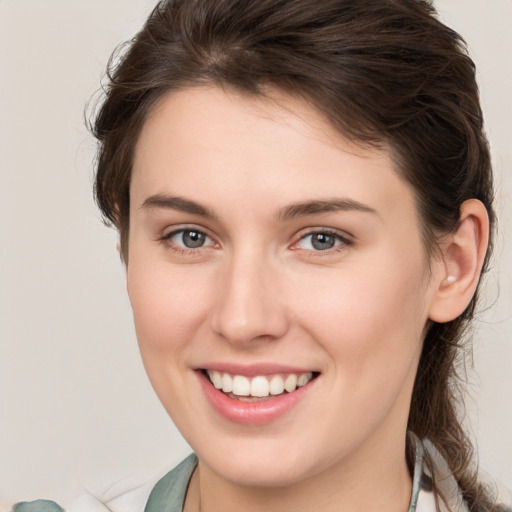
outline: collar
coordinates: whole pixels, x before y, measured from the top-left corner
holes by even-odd
[[[414,464],[413,487],[410,505],[408,512],[469,512],[456,480],[446,461],[429,439],[420,440],[413,432],[408,432],[408,439],[414,449]],[[434,476],[438,492],[444,497],[444,502],[440,497],[435,495],[432,489],[432,476]],[[431,474],[425,462],[427,455],[432,462],[434,475]]]
[[[425,463],[426,453],[432,461],[435,475],[436,485],[446,500],[446,505],[439,499],[439,512],[469,512],[465,504],[455,479],[445,460],[431,442],[427,440],[421,440],[410,431],[407,438],[414,448],[414,465],[412,495],[408,512],[437,512],[436,498],[431,488],[431,475]],[[191,454],[175,468],[158,481],[151,492],[145,508],[143,512],[182,512],[185,499],[191,477],[198,464],[198,460],[196,454]]]

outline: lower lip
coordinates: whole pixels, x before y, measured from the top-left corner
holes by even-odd
[[[275,396],[265,400],[252,402],[242,401],[229,397],[221,391],[215,388],[210,381],[202,371],[197,371],[202,388],[208,400],[215,410],[222,416],[232,422],[247,425],[262,425],[270,423],[285,415],[301,401],[311,389],[317,379],[314,379],[304,386],[297,389],[293,392]]]

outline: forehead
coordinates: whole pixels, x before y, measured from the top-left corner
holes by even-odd
[[[304,101],[284,94],[276,93],[267,98],[243,95],[225,91],[217,87],[197,87],[167,94],[153,110],[143,126],[136,148],[131,188],[132,200],[139,204],[149,195],[171,193],[208,201],[238,201],[244,194],[248,205],[253,204],[265,209],[273,205],[277,208],[289,202],[301,200],[307,195],[317,198],[333,195],[351,196],[358,201],[374,203],[382,209],[393,209],[397,196],[408,198],[411,206],[413,202],[410,186],[398,175],[390,150],[386,147],[379,149],[361,146],[342,137],[317,111]]]

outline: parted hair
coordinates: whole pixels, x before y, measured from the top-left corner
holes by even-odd
[[[487,209],[492,229],[494,224],[492,171],[475,74],[475,68],[462,37],[439,20],[431,2],[415,0],[169,0],[158,2],[141,31],[112,56],[101,103],[93,114],[91,128],[98,141],[95,196],[106,221],[119,229],[122,258],[128,263],[129,211],[129,189],[134,150],[142,125],[157,101],[170,91],[204,85],[215,85],[262,97],[274,88],[302,98],[314,106],[343,136],[364,145],[391,147],[398,172],[414,189],[427,254],[434,254],[440,236],[453,230],[459,223],[461,203],[470,198],[480,199]],[[411,403],[408,426],[419,438],[428,438],[446,459],[472,512],[505,510],[494,504],[491,494],[478,480],[471,440],[460,423],[464,379],[459,378],[470,340],[467,333],[477,302],[477,293],[463,314],[451,322],[428,324]],[[488,266],[492,237],[483,270]]]

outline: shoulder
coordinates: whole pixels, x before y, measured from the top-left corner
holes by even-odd
[[[427,439],[420,440],[413,435],[410,438],[414,441],[416,462],[415,473],[415,483],[417,487],[417,508],[411,507],[409,512],[467,512],[478,509],[475,505],[468,505],[448,464],[432,442]],[[498,486],[492,479],[481,481],[482,473],[479,473],[479,479],[485,488],[492,492],[493,505],[479,505],[478,510],[486,510],[498,512],[512,512],[512,496],[506,488]],[[432,475],[435,480],[437,493],[443,496],[444,500],[436,496],[432,488],[431,479]],[[424,462],[426,454],[431,462],[427,466]]]
[[[14,505],[11,512],[65,512],[57,503],[47,500],[35,500],[37,501],[25,502],[21,502]]]
[[[70,507],[66,507],[66,512],[143,512],[146,502],[153,487],[153,483],[149,483],[141,486],[134,487],[127,482],[119,482],[112,486],[105,492],[96,494],[89,492],[84,494],[71,503]]]
[[[122,483],[111,487],[107,493],[103,493],[100,497],[89,494],[83,496],[76,500],[66,512],[182,512],[183,505],[188,487],[189,482],[198,462],[196,455],[191,454],[177,466],[157,481],[138,487],[130,489],[124,489]]]
[[[408,436],[414,447],[414,459],[413,492],[409,512],[468,512],[468,507],[464,500],[457,483],[446,461],[432,443],[426,439],[421,440],[409,431]],[[436,496],[431,484],[433,476],[435,480],[437,488],[447,502],[445,503]],[[427,456],[431,463],[430,467],[425,462]]]
[[[188,486],[193,473],[198,464],[198,460],[196,454],[191,454],[175,468],[158,481],[152,490],[146,505],[145,512],[182,512]]]
[[[53,501],[47,500],[38,500],[27,502],[21,502],[16,504],[12,507],[11,512],[143,512],[146,503],[153,486],[150,484],[133,488],[120,488],[116,484],[117,492],[113,493],[111,488],[106,494],[98,495],[90,493],[85,493],[74,501],[64,509],[58,504]]]
[[[86,493],[64,508],[52,501],[44,500],[17,503],[10,512],[159,512],[181,512],[189,481],[197,465],[197,458],[195,454],[191,454],[175,468],[158,480],[144,485],[135,487],[127,480],[118,482],[110,486],[106,491],[99,493]]]

